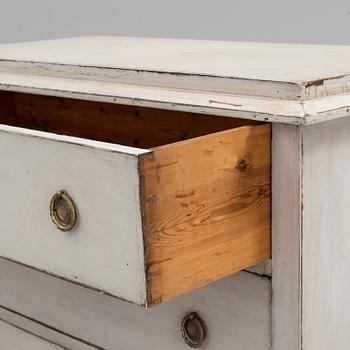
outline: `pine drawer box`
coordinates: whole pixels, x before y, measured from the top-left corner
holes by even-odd
[[[0,96],[0,139],[2,202],[0,226],[1,238],[0,255],[6,258],[140,305],[150,306],[169,300],[194,289],[270,258],[270,126],[239,119],[147,108],[109,103],[9,91],[1,91]]]

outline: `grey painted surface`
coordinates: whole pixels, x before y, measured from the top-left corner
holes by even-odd
[[[32,0],[0,0],[0,43],[85,35],[122,35],[234,40],[338,44],[350,44],[350,2],[346,0],[307,0],[286,1],[276,0],[181,0],[63,0],[58,1]]]

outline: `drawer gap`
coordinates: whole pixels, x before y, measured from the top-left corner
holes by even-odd
[[[123,105],[50,96],[46,96],[22,93],[2,91],[0,95],[0,123],[7,125],[64,135],[146,149],[189,139],[229,129],[258,123],[249,120],[199,114]]]

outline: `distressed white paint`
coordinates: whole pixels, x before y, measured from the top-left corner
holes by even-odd
[[[350,264],[350,164],[350,119],[341,120],[304,128],[303,133],[303,224],[302,251],[303,260],[302,267],[302,296],[303,316],[302,320],[303,340],[303,350],[327,350],[331,349],[346,350],[350,349],[350,306],[349,302],[350,288],[349,268]]]
[[[203,314],[211,332],[206,348],[214,350],[232,348],[262,350],[275,350],[349,350],[350,309],[347,305],[350,292],[347,267],[350,263],[349,217],[350,159],[350,122],[344,117],[350,116],[349,77],[350,47],[303,46],[297,45],[201,42],[170,40],[118,38],[81,38],[56,41],[0,46],[0,89],[119,103],[302,125],[273,125],[272,158],[272,310],[270,306],[270,279],[243,272],[151,310],[146,310],[6,261],[0,263],[0,304],[57,329],[107,349],[114,349],[117,344],[129,349],[185,349],[178,332],[178,324],[185,312],[194,310]],[[121,257],[104,254],[112,236],[115,240],[115,250],[135,254],[136,244],[128,250],[118,244],[120,237],[108,229],[108,223],[115,225],[118,217],[109,215],[111,222],[95,219],[107,217],[101,208],[108,207],[115,216],[123,206],[112,194],[127,189],[131,205],[128,225],[139,225],[134,232],[141,231],[136,194],[133,190],[136,179],[136,158],[143,150],[126,148],[70,138],[55,143],[48,135],[18,130],[13,134],[4,129],[0,133],[0,150],[5,171],[0,174],[3,185],[3,203],[0,208],[8,218],[25,216],[24,222],[0,222],[0,228],[5,237],[0,248],[41,267],[45,262],[51,272],[91,285],[90,276],[94,276],[95,288],[108,289],[138,303],[144,303],[144,288],[134,288],[136,283],[145,283],[141,260],[136,262],[132,281],[120,280],[120,272],[111,274],[116,265],[121,269]],[[84,244],[82,222],[77,234],[68,236],[76,245],[62,243],[66,234],[54,231],[47,212],[49,196],[55,191],[58,178],[65,181],[64,186],[78,199],[95,180],[104,195],[99,198],[101,213],[91,215],[90,203],[97,198],[91,193],[78,204],[93,230],[84,228]],[[105,159],[129,164],[125,173],[116,173],[104,163]],[[17,211],[15,202],[22,199],[31,215]],[[142,291],[130,299],[129,290],[118,289],[129,284],[134,290]],[[33,254],[38,248],[54,251],[52,256]],[[36,142],[48,144],[43,153],[35,146]],[[314,126],[306,125],[338,118],[343,119]],[[85,244],[89,255],[79,254],[79,248]],[[15,186],[13,179],[24,179],[23,185]],[[77,261],[77,274],[73,274],[72,263]],[[109,236],[99,235],[102,225]],[[33,224],[40,224],[38,230],[30,230]],[[138,235],[134,243],[142,244]],[[28,232],[37,236],[30,240]]]
[[[96,67],[115,68],[155,72],[165,72],[266,81],[270,81],[285,82],[300,83],[342,75],[349,72],[350,46],[342,46],[310,45],[290,44],[235,42],[191,40],[121,37],[98,37],[97,36],[54,40],[8,44],[1,45],[0,59],[5,60]]]
[[[76,350],[96,350],[96,347],[88,344],[80,339],[73,338],[67,334],[61,332],[52,328],[50,328],[41,323],[36,322],[29,318],[4,308],[0,307],[0,320],[2,320],[9,324],[14,325],[19,328],[39,337],[45,339],[54,344],[58,344],[65,349]],[[36,348],[32,349],[27,350],[36,350]],[[0,343],[1,346],[1,340]]]
[[[302,141],[300,131],[300,127],[288,125],[274,124],[272,130],[272,288],[273,292],[272,307],[273,350],[301,350],[301,279],[300,268],[301,256],[300,252],[301,236],[301,180],[302,158]]]
[[[59,346],[53,344],[43,339],[37,337],[27,332],[13,326],[2,321],[0,321],[0,345],[1,349],[6,350],[29,350],[27,349],[36,350],[62,350],[63,348]]]
[[[284,122],[288,122],[296,124],[300,122],[304,115],[302,104],[298,101],[286,101],[274,99],[265,99],[223,94],[212,92],[208,93],[199,91],[166,89],[153,86],[130,84],[123,84],[112,82],[85,80],[67,78],[49,77],[37,75],[6,73],[0,73],[0,89],[6,90],[66,97],[122,104],[128,104],[141,106],[201,113],[266,121],[275,121],[282,117]]]
[[[350,221],[349,211],[350,185],[350,121],[346,117],[338,120],[317,125],[300,127],[279,125],[273,126],[272,156],[272,245],[273,249],[272,260],[272,281],[273,297],[272,302],[273,324],[273,350],[327,350],[332,349],[347,350],[350,346],[350,309],[349,305],[350,281],[348,275],[350,243],[349,233]]]
[[[0,304],[21,314],[66,333],[108,350],[122,349],[135,350],[152,350],[156,349],[171,350],[187,350],[188,346],[183,341],[180,334],[180,322],[187,312],[197,311],[205,321],[208,329],[208,340],[203,349],[210,350],[241,349],[246,350],[271,350],[271,328],[270,279],[246,272],[241,272],[218,282],[216,282],[152,309],[145,309],[61,280],[11,262],[0,259]],[[0,308],[0,318],[13,319]],[[26,324],[33,332],[37,332],[36,327]],[[72,346],[73,350],[81,348]]]
[[[185,110],[267,121],[297,124],[310,124],[349,115],[350,93],[350,46],[334,46],[195,41],[188,40],[115,37],[84,37],[28,43],[0,45],[0,85],[2,89],[66,96],[118,103],[140,104],[157,108]]]
[[[0,226],[1,236],[0,255],[58,276],[98,289],[139,304],[146,304],[146,294],[141,219],[139,196],[138,154],[146,151],[129,147],[120,146],[6,126],[0,126],[0,179],[2,198],[0,206],[1,216]],[[78,221],[73,231],[64,233],[58,230],[52,222],[49,213],[49,204],[52,195],[62,189],[66,189],[75,202],[78,212]]]

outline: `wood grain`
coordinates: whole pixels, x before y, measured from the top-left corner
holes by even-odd
[[[5,91],[0,91],[0,123],[9,124],[15,123],[15,112],[14,95],[13,93]]]
[[[253,127],[247,126],[157,148],[150,154],[141,155],[142,190],[144,198],[143,207],[143,221],[146,246],[148,287],[148,304],[152,305],[172,299],[181,294],[260,262],[270,257],[270,125],[263,125]]]
[[[156,109],[80,100],[47,96],[6,92],[1,92],[0,97],[0,122],[14,126],[67,135],[143,148],[148,148],[192,138],[211,133],[250,124],[257,124],[253,121],[205,115],[201,116],[194,113],[160,110]]]

